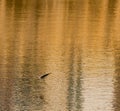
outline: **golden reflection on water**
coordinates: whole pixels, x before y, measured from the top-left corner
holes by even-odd
[[[120,27],[120,0],[91,0],[56,0],[44,0],[46,1],[38,0],[25,1],[23,0],[0,0],[0,70],[0,111],[119,111],[120,109],[120,87],[119,83],[120,55],[120,37],[119,39],[120,33],[119,31]],[[52,73],[44,79],[38,79],[39,75],[48,72]]]

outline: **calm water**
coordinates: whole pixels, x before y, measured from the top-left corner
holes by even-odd
[[[120,0],[0,0],[0,85],[0,111],[120,111]],[[43,79],[39,79],[39,75],[50,72],[52,74]]]

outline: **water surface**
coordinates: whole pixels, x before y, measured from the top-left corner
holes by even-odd
[[[0,111],[120,111],[120,1],[118,0],[32,0],[28,1],[24,0],[0,0],[0,85]],[[49,73],[50,71],[50,75],[43,79],[39,79],[40,74]]]

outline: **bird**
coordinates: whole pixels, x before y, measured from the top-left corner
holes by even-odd
[[[43,79],[49,75],[50,74],[52,73],[44,73],[46,74],[42,74],[39,78]]]

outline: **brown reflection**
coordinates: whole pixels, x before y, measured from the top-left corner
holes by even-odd
[[[0,100],[1,98],[0,103],[0,108],[2,111],[6,110],[7,111],[13,111],[13,107],[14,107],[12,96],[13,98],[13,81],[14,83],[13,79],[8,79],[0,78],[0,81],[2,86],[0,88]]]
[[[115,86],[115,90],[114,94],[115,92],[114,96],[115,94],[114,105],[114,111],[119,111],[120,109],[120,50],[119,52],[120,47],[118,44],[119,44],[120,44],[120,43],[116,44],[117,45],[119,46],[116,47],[115,48],[115,56],[114,54],[115,58],[115,69],[116,67],[115,72],[116,76],[115,79],[115,83],[114,86],[115,84],[114,88]]]
[[[16,31],[14,34],[14,29],[15,25],[13,21],[14,19],[14,15],[13,17],[14,12],[12,9],[10,13],[8,13],[7,12],[7,7],[5,11],[6,16],[8,14],[7,18],[4,14],[5,18],[5,21],[4,26],[8,26],[5,28],[3,28],[3,34],[6,31],[7,31],[7,33],[2,35],[4,36],[2,37],[5,38],[5,41],[3,45],[3,47],[5,43],[6,45],[3,50],[4,50],[6,54],[5,57],[5,61],[6,61],[5,63],[1,63],[1,64],[5,64],[4,67],[5,67],[3,72],[4,74],[2,79],[0,80],[3,80],[4,90],[3,88],[4,93],[2,93],[4,98],[3,100],[4,105],[2,106],[3,110],[12,111],[13,109],[14,104],[13,103],[13,99],[12,99],[14,95],[13,96],[14,86],[14,82],[15,82],[13,78],[15,78],[17,73],[18,73],[18,65],[19,63],[18,56],[15,54],[18,53],[18,46],[16,45],[18,45],[16,34],[17,36]],[[9,15],[13,15],[11,16],[9,16]],[[9,25],[9,29],[8,27]]]
[[[20,73],[20,54],[19,56],[20,52],[19,53],[20,49],[20,43],[19,28],[19,24],[17,20],[17,18],[21,17],[20,16],[16,16],[16,14],[20,11],[18,10],[15,11],[15,1],[6,1],[6,26],[10,26],[8,27],[6,27],[5,31],[8,33],[5,35],[6,41],[6,45],[7,43],[6,49],[5,49],[7,54],[5,55],[7,55],[6,60],[7,61],[6,65],[6,69],[8,71],[6,71],[8,79],[9,78],[14,78],[19,77]],[[20,13],[19,15],[21,15]]]
[[[118,0],[109,0],[108,3],[108,13],[110,18],[111,16],[115,15],[115,11],[117,7],[116,6],[118,2]]]
[[[6,17],[5,16],[6,12],[5,9],[6,11],[5,3],[7,2],[3,1],[5,2],[1,2],[0,5],[0,13],[1,11],[0,16],[0,36],[1,34],[0,39],[0,78],[2,78],[6,77],[6,66],[5,68],[6,60],[6,50],[4,50],[6,47],[6,43],[5,45],[6,39],[4,36],[6,36],[5,29],[6,28],[5,21]]]
[[[15,16],[17,25],[18,29],[19,27],[19,32],[18,36],[20,37],[20,44],[19,48],[20,58],[20,70],[21,76],[19,76],[21,79],[16,80],[16,88],[14,97],[15,99],[15,107],[16,107],[21,110],[31,111],[32,110],[42,110],[42,106],[44,102],[44,89],[42,83],[38,82],[41,81],[38,79],[39,69],[42,67],[39,63],[38,57],[40,53],[39,54],[38,45],[38,17],[39,17],[35,11],[34,13],[34,10],[38,10],[40,9],[36,6],[39,5],[35,2],[31,1],[27,7],[23,11],[24,6],[21,11],[18,12],[17,11]],[[18,13],[19,16],[17,16]],[[30,10],[30,14],[29,12]]]
[[[119,111],[120,109],[120,37],[119,39],[120,33],[119,34],[120,29],[119,31],[120,27],[119,21],[120,17],[120,12],[119,14],[120,8],[120,1],[118,0],[116,0],[116,2],[114,6],[115,7],[112,7],[113,5],[110,7],[112,8],[111,10],[111,14],[114,14],[114,21],[115,19],[113,27],[113,31],[112,36],[114,37],[113,41],[114,39],[113,47],[114,45],[114,54],[115,68],[115,74],[114,89],[114,99],[113,104],[114,102],[113,107],[114,105],[114,111]],[[113,2],[115,1],[110,1]]]
[[[63,40],[68,44],[68,47],[66,47],[68,55],[68,87],[67,104],[68,111],[82,111],[82,105],[83,101],[82,94],[82,81],[81,83],[82,75],[82,55],[81,42],[84,36],[82,30],[83,32],[84,24],[84,17],[83,13],[85,13],[85,8],[87,8],[87,2],[85,1],[70,1],[66,2],[66,13],[67,13],[65,17],[65,29],[64,36],[67,38]]]
[[[86,48],[90,51],[94,50],[94,51],[99,53],[100,50],[104,50],[101,48],[103,48],[104,44],[104,39],[105,41],[104,36],[105,31],[104,29],[106,24],[106,20],[104,19],[106,19],[107,7],[106,9],[108,1],[106,0],[105,1],[101,0],[100,1],[92,0],[94,1],[89,1],[88,12],[88,20],[87,18],[88,23],[86,29],[87,27],[87,33],[88,33],[86,41],[86,44],[85,45],[89,48]]]
[[[14,1],[6,1],[6,2],[2,8],[3,13],[2,14],[2,18],[5,18],[4,23],[0,22],[0,26],[2,24],[0,27],[2,30],[1,32],[3,36],[2,41],[4,41],[5,45],[2,42],[1,47],[4,46],[4,51],[2,51],[5,56],[5,60],[0,61],[2,66],[3,67],[0,67],[4,71],[0,71],[0,73],[5,73],[3,76],[3,80],[1,79],[0,81],[4,87],[1,87],[2,96],[2,98],[0,94],[1,101],[0,101],[2,105],[0,108],[0,110],[10,111],[19,110],[24,110],[28,111],[34,109],[39,110],[37,109],[42,109],[42,105],[44,101],[44,93],[43,83],[40,83],[40,79],[39,81],[38,78],[39,69],[42,69],[43,65],[42,66],[39,62],[38,56],[42,55],[40,54],[38,48],[38,25],[37,27],[38,22],[37,20],[39,16],[38,17],[38,13],[33,10],[40,10],[38,6],[38,2],[29,2],[28,7],[26,6],[26,2],[22,1],[12,0]]]
[[[82,88],[81,83],[82,85],[81,80],[82,69],[81,66],[82,62],[81,61],[81,53],[83,53],[79,51],[81,50],[74,50],[74,48],[71,48],[70,59],[71,63],[70,61],[69,65],[70,63],[69,70],[70,68],[69,73],[69,77],[68,81],[69,79],[68,88],[68,110],[70,111],[74,110],[78,111],[82,110],[82,105],[81,105],[83,100],[82,99],[82,93],[81,95]],[[76,54],[77,52],[79,56],[74,55]],[[72,43],[71,46],[74,46]]]
[[[111,0],[109,0],[107,4],[107,8],[106,13],[107,11],[106,16],[106,17],[105,21],[106,19],[105,23],[106,21],[105,26],[105,34],[104,37],[105,35],[104,39],[105,37],[104,42],[105,45],[104,46],[105,50],[109,52],[109,50],[112,50],[113,46],[112,42],[113,38],[112,34],[114,21],[115,13],[114,14],[115,10],[115,6],[116,2]]]
[[[74,86],[75,82],[74,84],[75,80],[74,82],[74,57],[75,55],[74,54],[76,53],[72,52],[71,51],[71,56],[70,60],[71,60],[70,70],[69,73],[70,71],[69,80],[68,94],[68,110],[74,110],[75,103],[74,105],[75,102],[74,100],[75,96],[74,98],[75,93]],[[72,43],[71,46],[73,46]],[[71,47],[72,51],[73,51],[73,50]]]
[[[1,11],[0,18],[0,36],[1,34],[0,39],[0,85],[1,83],[0,88],[0,110],[7,110],[11,111],[12,109],[11,99],[13,86],[11,82],[9,80],[3,79],[6,78],[6,52],[5,47],[6,49],[6,43],[5,45],[6,40],[5,35],[6,37],[5,31],[6,30],[4,30],[6,26],[5,22],[6,16],[5,18],[6,10],[5,3],[6,3],[5,1],[1,1],[0,6],[0,13]]]

